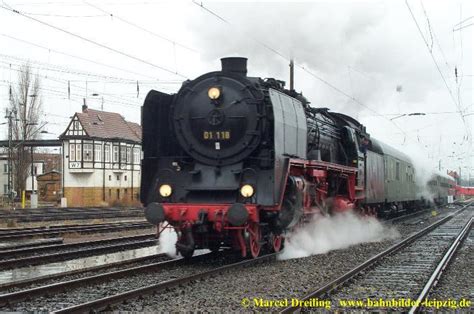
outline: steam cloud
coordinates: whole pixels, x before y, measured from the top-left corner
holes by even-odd
[[[400,235],[396,229],[385,226],[375,218],[371,217],[360,217],[351,212],[329,216],[324,216],[318,215],[314,217],[313,221],[308,224],[287,237],[285,247],[282,253],[279,257],[280,260],[305,257],[317,254],[323,254],[333,250],[346,248],[353,245],[361,243],[376,242],[399,237]]]
[[[167,229],[163,230],[160,236],[159,241],[160,253],[164,253],[173,258],[177,257],[175,243],[176,245],[177,240],[177,236],[175,231],[171,229]]]

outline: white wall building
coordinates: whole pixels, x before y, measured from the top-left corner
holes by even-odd
[[[5,196],[9,195],[8,194],[8,156],[6,155],[0,155],[0,195]]]
[[[68,206],[96,206],[108,204],[112,204],[117,201],[124,202],[139,201],[141,161],[141,127],[137,124],[126,121],[120,114],[89,109],[83,105],[83,111],[74,115],[65,132],[61,135],[63,154],[63,183],[64,195],[67,199]]]

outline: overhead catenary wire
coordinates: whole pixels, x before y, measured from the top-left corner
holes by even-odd
[[[463,29],[471,26],[474,25],[474,23],[472,23],[467,25],[466,25],[453,29],[453,32],[462,30]]]
[[[117,96],[113,94],[106,94],[102,93],[101,95],[105,96],[108,100],[114,102],[110,104],[114,104],[137,108],[136,107],[140,105],[138,105],[135,103],[129,102],[122,96]],[[43,84],[43,86],[39,87],[39,90],[51,92],[55,95],[59,96],[63,96],[67,99],[69,94],[65,90],[61,90],[56,86],[49,86]],[[84,98],[89,98],[91,95],[79,94],[72,92],[70,94],[71,98],[75,97],[82,100]],[[62,83],[68,83],[66,82],[62,82],[59,80],[49,77],[39,76],[51,81]],[[79,90],[85,91],[87,89],[81,86],[72,84],[71,86]],[[99,93],[99,91],[88,88],[90,93]],[[25,86],[18,82],[17,82],[16,85]],[[5,83],[8,81],[2,80],[0,81]]]
[[[145,74],[126,69],[119,67],[103,63],[90,59],[78,56],[58,50],[50,48],[28,41],[11,36],[6,34],[0,33],[0,35],[20,42],[46,50],[52,52],[63,55],[83,61],[84,61],[109,68],[125,72],[126,73],[130,73],[132,74],[150,78],[154,78],[154,77],[147,74]]]
[[[36,60],[31,59],[27,59],[15,56],[2,54],[0,52],[0,59],[10,60],[14,60],[18,62],[37,65],[32,68],[42,69],[54,72],[58,72],[77,76],[81,76],[90,78],[114,81],[132,82],[136,82],[136,80],[118,77],[110,76],[105,75],[91,72],[87,72],[80,70],[74,69],[67,67],[54,64],[47,63]],[[11,61],[8,62],[11,63]]]
[[[41,75],[37,74],[35,75],[44,79],[68,85],[68,87],[72,87],[83,90],[87,89],[83,87],[78,85],[72,84],[70,84],[71,80],[63,79],[48,75]],[[116,94],[112,94],[101,92],[100,91],[100,95],[107,96],[121,100],[123,100],[123,97],[128,97],[121,95],[117,96]],[[27,73],[20,68],[16,69],[11,69],[17,72],[23,73]],[[92,93],[99,93],[99,91],[92,89],[88,90]],[[90,95],[85,95],[83,96],[87,97]]]
[[[43,92],[44,91],[48,92],[53,95],[57,96],[65,96],[64,98],[65,100],[69,100],[73,101],[79,104],[82,104],[82,101],[84,97],[84,95],[73,93],[71,93],[71,97],[70,99],[66,96],[64,91],[59,90],[45,87],[40,87],[39,90]],[[136,108],[140,105],[116,101],[112,101],[114,102],[110,104],[121,106],[132,107]],[[3,85],[7,85],[5,80],[0,80],[0,84]],[[17,85],[24,86],[26,85],[18,83],[17,84]]]
[[[193,52],[198,53],[200,52],[196,49],[195,49],[183,44],[168,38],[162,35],[148,29],[130,21],[123,18],[96,5],[86,1],[84,1],[84,3],[98,10],[115,19],[117,19],[122,22],[128,25],[138,29],[147,33],[162,40],[164,40],[170,43],[174,46],[178,46]]]
[[[63,18],[93,18],[102,17],[107,16],[103,14],[99,15],[70,15],[54,14],[44,13],[26,12],[22,12],[27,15],[38,16],[56,17]]]
[[[444,62],[448,69],[451,70],[451,67],[450,67],[446,57],[442,48],[436,35],[436,33],[431,23],[426,10],[425,8],[422,0],[420,0],[420,3],[428,25],[430,32],[432,43],[431,50],[433,47],[433,45],[435,42],[438,47],[444,60]],[[434,43],[433,41],[434,38]]]
[[[466,130],[467,134],[471,137],[471,132],[469,127],[462,113],[462,109],[459,104],[456,100],[451,90],[448,85],[443,73],[442,72],[433,54],[425,37],[424,37],[420,27],[408,2],[408,0],[405,0],[406,5],[415,24],[428,50],[437,70],[439,73],[443,81],[445,86],[448,91],[455,106],[458,110]]]
[[[161,70],[187,79],[188,77],[176,71],[174,71],[163,66],[158,65],[146,60],[141,58],[119,50],[101,43],[77,34],[62,28],[25,14],[16,9],[10,8],[4,5],[0,5],[0,8],[11,12],[46,26],[67,34],[71,36],[79,39],[94,45],[113,52],[120,55],[127,57],[134,60],[148,65]]]

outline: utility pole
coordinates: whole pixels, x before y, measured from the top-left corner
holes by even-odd
[[[13,169],[12,163],[13,165],[12,158],[12,137],[13,119],[13,115],[15,115],[15,118],[17,113],[15,109],[11,110],[7,109],[6,113],[6,117],[8,120],[8,162],[7,160],[8,166],[8,196],[11,204],[14,201],[13,196],[13,180],[12,167]]]
[[[34,185],[34,159],[33,150],[33,146],[30,147],[31,157],[31,180],[32,188],[31,195],[35,194]]]

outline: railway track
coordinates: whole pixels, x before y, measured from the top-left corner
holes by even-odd
[[[299,300],[306,301],[313,299],[331,299],[332,309],[338,308],[339,300],[377,300],[424,299],[430,290],[440,277],[443,270],[460,245],[462,240],[468,234],[473,222],[472,213],[472,206],[466,205],[465,207],[416,233],[366,261],[339,277],[312,291]],[[363,301],[352,308],[357,310],[371,308],[367,301]],[[302,309],[297,306],[292,306],[284,309],[281,313],[291,313]],[[391,310],[407,311],[407,307],[391,307]],[[418,307],[413,307],[410,311],[416,311]],[[350,310],[350,307],[345,307],[341,310]]]
[[[0,241],[9,241],[27,238],[48,237],[60,237],[69,234],[86,234],[106,232],[110,232],[134,230],[140,229],[151,228],[154,226],[145,221],[121,222],[114,223],[92,224],[60,226],[59,225],[55,226],[32,228],[1,229],[0,230]]]
[[[76,313],[109,309],[115,304],[141,296],[149,295],[156,292],[175,287],[198,280],[202,280],[239,267],[243,267],[274,259],[276,254],[266,255],[257,259],[235,262],[235,258],[229,259],[228,254],[214,253],[209,253],[193,257],[191,263],[182,259],[178,259],[141,266],[84,278],[47,285],[31,289],[18,291],[12,293],[0,295],[0,310],[30,311],[35,310],[54,311],[58,313]]]
[[[409,312],[411,314],[419,311],[423,306],[423,300],[425,300],[436,285],[439,281],[441,277],[444,273],[449,264],[462,245],[463,240],[469,235],[474,219],[472,216],[469,220],[458,234],[455,239],[444,254],[429,278],[426,282],[421,292],[416,299],[415,304],[411,308]],[[425,309],[430,310],[430,307]]]
[[[97,219],[112,218],[138,217],[143,218],[143,209],[139,208],[120,209],[118,208],[41,208],[39,209],[18,209],[13,211],[4,209],[0,210],[0,221],[7,221],[12,220],[18,222],[32,222],[49,221],[72,220]]]
[[[40,239],[28,241],[25,241],[14,243],[5,242],[7,243],[0,243],[0,253],[3,251],[11,250],[15,250],[25,248],[38,247],[47,245],[62,244],[64,239],[60,238],[50,238],[46,239]]]
[[[455,211],[463,207],[463,203],[454,203],[452,204],[446,205],[439,207],[435,208],[431,208],[419,209],[414,212],[408,213],[385,220],[387,222],[392,224],[396,224],[400,223],[404,224],[409,223],[416,223],[423,219],[423,217],[435,214],[436,216],[440,212],[446,212]]]
[[[70,270],[58,273],[44,275],[32,278],[28,278],[0,284],[0,294],[4,294],[18,291],[22,289],[29,289],[44,285],[86,277],[99,273],[110,272],[132,267],[146,265],[166,260],[171,260],[172,258],[163,253],[156,254],[133,258],[90,267]]]
[[[155,234],[151,234],[114,238],[102,240],[91,241],[84,243],[61,244],[55,245],[48,245],[37,247],[32,247],[0,251],[0,269],[5,269],[42,264],[73,259],[75,258],[102,254],[137,248],[156,245]]]

